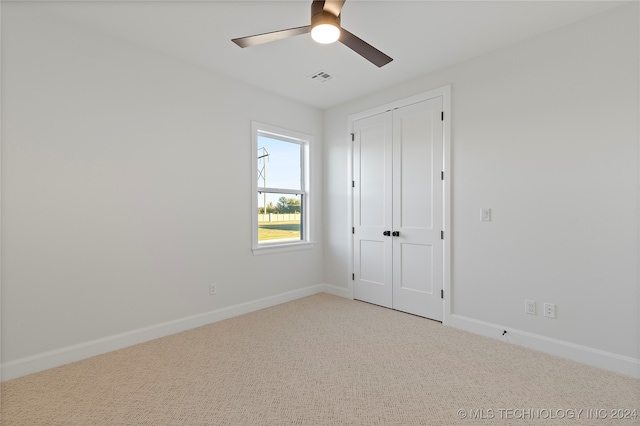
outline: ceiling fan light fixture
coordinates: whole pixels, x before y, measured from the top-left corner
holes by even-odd
[[[318,43],[323,44],[329,44],[333,43],[339,39],[340,35],[340,30],[335,24],[331,23],[322,23],[317,25],[312,28],[311,33],[312,39]]]
[[[340,27],[340,17],[333,14],[322,9],[324,2],[314,2],[312,5],[311,28],[311,35],[313,40],[321,44],[329,44],[333,43],[339,39],[341,34]]]

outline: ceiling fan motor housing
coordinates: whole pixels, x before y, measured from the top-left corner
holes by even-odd
[[[311,28],[312,28],[318,25],[325,24],[333,25],[340,28],[340,17],[333,14],[324,10],[324,1],[313,1],[311,7]]]

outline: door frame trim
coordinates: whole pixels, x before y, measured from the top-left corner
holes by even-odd
[[[443,283],[444,296],[443,303],[443,324],[448,325],[451,319],[452,296],[451,287],[451,238],[452,234],[451,217],[451,84],[444,86],[359,112],[348,116],[347,138],[349,145],[347,163],[349,180],[348,185],[348,201],[347,206],[348,222],[348,269],[347,284],[349,298],[354,299],[354,283],[352,279],[354,271],[354,253],[352,229],[354,225],[353,211],[354,211],[353,201],[354,190],[351,183],[354,179],[353,152],[353,142],[350,136],[354,131],[354,122],[360,119],[438,97],[442,97],[444,117],[443,128],[443,164],[444,170],[443,207],[444,248]]]

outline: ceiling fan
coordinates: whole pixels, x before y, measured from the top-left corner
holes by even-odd
[[[311,32],[312,38],[319,43],[327,44],[339,41],[375,65],[381,67],[392,61],[393,59],[340,26],[340,12],[346,0],[313,0],[311,7],[311,24],[306,26],[298,27],[277,31],[232,39],[232,41],[242,48],[254,46]]]

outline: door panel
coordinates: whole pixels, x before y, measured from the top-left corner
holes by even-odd
[[[401,289],[406,290],[424,293],[433,293],[433,247],[419,244],[406,244],[400,244],[401,250],[400,256],[401,266],[401,270],[400,285]]]
[[[359,120],[354,123],[354,196],[353,200],[354,222],[354,298],[387,307],[392,307],[392,241],[390,236],[383,236],[384,231],[392,229],[392,201],[391,197],[392,183],[391,177],[392,159],[392,124],[391,115],[381,114]]]
[[[393,308],[433,319],[442,320],[442,300],[440,294],[443,283],[443,244],[440,233],[442,229],[443,187],[440,174],[443,169],[443,140],[441,115],[443,99],[439,97],[394,110],[393,123],[393,154],[394,158],[393,169],[393,229],[401,233],[393,240]]]
[[[401,215],[398,219],[400,227],[427,228],[433,228],[433,202],[432,198],[433,178],[433,147],[431,134],[433,126],[432,117],[427,116],[420,110],[410,113],[397,110],[395,123],[399,128],[397,133],[400,137],[396,151],[400,157],[396,163],[400,180],[397,185],[400,191]]]
[[[384,242],[376,241],[360,240],[360,248],[361,258],[360,267],[358,271],[360,280],[379,285],[385,285],[384,281],[379,281],[384,278],[385,252]]]
[[[360,152],[359,165],[360,171],[357,181],[360,194],[359,201],[360,206],[359,213],[359,225],[369,227],[384,227],[389,221],[385,207],[387,200],[385,194],[386,183],[390,177],[386,168],[389,155],[386,137],[386,127],[384,122],[377,123],[373,119],[374,123],[370,123],[369,127],[365,127],[360,130]]]

